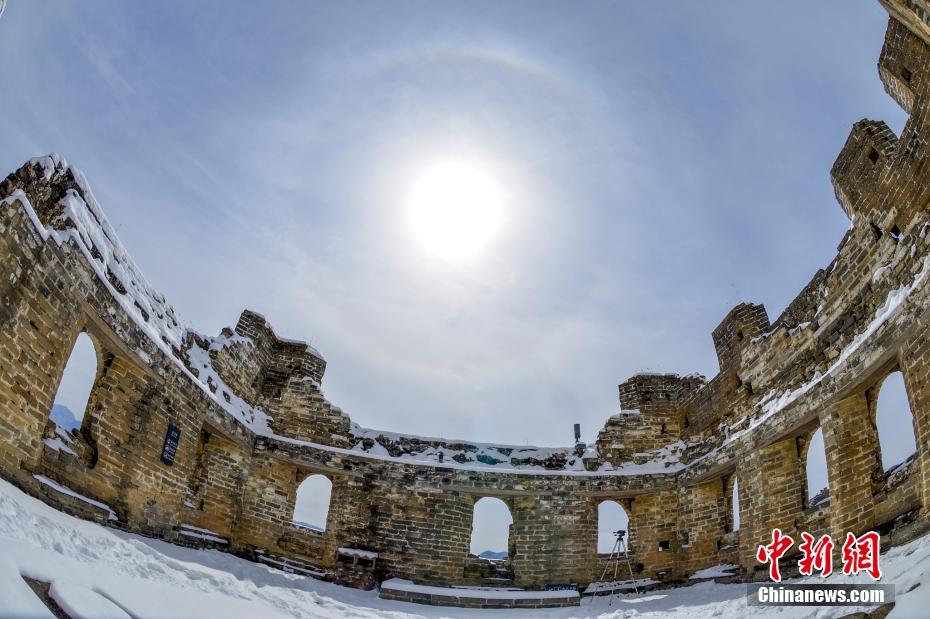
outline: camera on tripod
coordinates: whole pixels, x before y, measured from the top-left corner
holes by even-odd
[[[624,538],[626,534],[626,530],[618,530],[613,533],[617,539],[622,541]]]

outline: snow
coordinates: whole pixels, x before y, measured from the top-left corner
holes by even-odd
[[[321,533],[325,532],[324,528],[317,525],[312,524],[297,520],[292,520],[291,524],[301,528],[307,529]]]
[[[680,463],[679,456],[684,444],[680,441],[652,452],[636,455],[651,458],[644,463],[628,462],[615,469],[610,463],[603,463],[598,470],[592,471],[583,470],[582,457],[570,456],[576,461],[561,469],[548,469],[539,465],[523,465],[515,466],[508,461],[492,465],[465,463],[458,463],[445,453],[453,455],[463,452],[446,448],[431,448],[419,453],[405,453],[397,457],[364,450],[358,443],[351,449],[334,447],[318,443],[281,436],[267,434],[270,438],[283,443],[367,459],[405,463],[426,466],[476,472],[500,472],[517,475],[594,476],[633,476],[650,473],[673,473],[684,469],[686,465]],[[519,457],[524,458],[526,453],[544,454],[547,450],[553,454],[562,451],[557,448],[520,447]],[[441,451],[444,455],[444,460],[440,463],[438,455]]]
[[[24,192],[16,191],[1,204],[20,202],[42,239],[51,239],[60,245],[70,240],[82,251],[102,283],[140,329],[210,398],[235,419],[258,435],[322,450],[372,459],[472,471],[498,471],[516,474],[584,476],[629,476],[678,472],[687,467],[680,460],[682,446],[677,444],[649,454],[638,454],[634,461],[615,468],[605,462],[597,471],[587,471],[584,462],[593,452],[589,444],[580,458],[572,447],[542,447],[488,444],[399,434],[352,426],[356,444],[349,450],[275,436],[270,428],[270,418],[261,408],[252,406],[225,384],[213,367],[210,352],[232,344],[252,341],[240,335],[195,339],[186,353],[190,369],[176,355],[192,332],[182,325],[165,299],[149,285],[122,245],[93,195],[83,174],[58,155],[53,154],[29,162],[41,167],[46,180],[71,171],[83,195],[71,190],[61,199],[61,218],[68,220],[70,227],[43,226]],[[870,325],[850,343],[825,373],[816,375],[805,385],[777,396],[772,391],[762,400],[762,415],[750,422],[749,427],[727,438],[724,444],[753,429],[806,393],[830,374],[890,317],[930,270],[929,255],[924,261],[923,268],[911,284],[892,291]],[[392,456],[379,437],[396,442],[406,438],[430,444],[420,451]],[[514,463],[511,459],[544,461],[564,459],[565,465],[557,469],[535,464]],[[53,449],[68,450],[65,437],[60,441],[53,438],[46,443]],[[790,333],[810,327],[808,322],[792,329]],[[468,445],[467,449],[450,449],[448,445]],[[199,339],[207,341],[207,349],[200,346]],[[149,360],[147,352],[140,350],[138,354]],[[698,458],[694,463],[713,454],[716,450]],[[651,376],[657,374],[642,372],[637,376]],[[368,448],[364,439],[372,439]],[[632,410],[619,414],[636,414]],[[281,340],[302,344],[296,340]]]
[[[84,196],[71,189],[60,202],[62,209],[61,218],[70,222],[65,226],[44,226],[25,193],[19,190],[3,200],[2,204],[20,203],[42,239],[51,239],[59,245],[71,240],[82,252],[102,283],[125,312],[159,349],[211,399],[244,426],[259,435],[287,441],[270,430],[270,417],[259,407],[253,407],[224,382],[213,367],[210,353],[234,343],[252,342],[241,335],[210,337],[196,335],[190,348],[185,352],[190,368],[178,356],[193,331],[183,325],[163,296],[153,289],[132,260],[104,215],[83,174],[57,154],[30,160],[41,168],[47,180],[71,172]],[[474,471],[494,470],[515,473],[547,475],[635,475],[653,473],[671,473],[683,468],[675,457],[670,458],[668,453],[657,453],[654,462],[633,463],[614,470],[609,464],[598,471],[589,472],[584,467],[584,458],[576,455],[573,447],[545,447],[487,444],[436,438],[410,436],[352,426],[352,431],[358,442],[350,451],[308,442],[290,441],[318,449],[381,460]],[[376,439],[380,436],[396,441],[404,438],[436,443],[440,447],[429,447],[420,453],[405,453],[395,457]],[[565,459],[566,465],[560,469],[551,469],[535,464],[513,464],[510,458],[543,461],[555,457]],[[451,444],[468,445],[475,448],[466,450],[447,448]],[[64,445],[52,439],[48,446],[63,450]],[[375,439],[372,447],[365,449],[364,438]],[[151,357],[143,350],[136,350],[145,361]],[[469,461],[464,463],[456,462],[453,458],[465,456]],[[301,340],[280,340],[303,345]],[[109,307],[109,314],[116,315],[115,308]],[[312,353],[322,358],[317,350],[310,348]],[[200,341],[206,341],[207,348],[201,347]]]
[[[873,334],[893,315],[910,294],[926,277],[930,268],[930,255],[924,259],[923,268],[912,282],[890,292],[887,296],[883,305],[876,313],[869,325],[848,344],[824,373],[817,372],[810,381],[794,390],[786,392],[777,397],[772,394],[763,399],[762,406],[763,413],[762,417],[753,421],[750,425],[750,429],[755,427],[796,400],[833,373],[838,368]]]
[[[56,154],[30,160],[29,164],[37,164],[42,168],[46,180],[71,172],[84,197],[70,189],[58,203],[65,208],[59,217],[69,220],[73,226],[62,229],[43,225],[25,194],[19,190],[3,202],[10,203],[17,199],[21,202],[43,240],[53,239],[59,246],[72,239],[85,255],[101,281],[109,290],[114,298],[154,343],[172,357],[172,347],[180,348],[185,330],[175,316],[173,308],[165,302],[165,298],[155,291],[129,256],[95,198],[82,172],[68,164],[64,158]],[[111,279],[117,282],[125,292],[118,290]]]
[[[816,371],[809,381],[796,388],[777,395],[774,390],[767,393],[760,402],[762,414],[752,419],[746,428],[727,436],[721,445],[708,453],[692,460],[690,464],[695,464],[711,456],[727,445],[766,422],[769,419],[815,387],[841,367],[862,345],[870,337],[882,327],[897,311],[914,290],[920,285],[930,272],[930,255],[923,258],[922,268],[912,282],[889,292],[884,302],[866,328],[853,338],[824,372]]]
[[[190,372],[175,353],[183,347],[189,329],[180,322],[173,308],[147,281],[126,251],[93,195],[83,173],[56,153],[29,161],[42,168],[46,180],[71,172],[85,197],[70,189],[58,203],[63,208],[60,218],[68,220],[69,225],[61,229],[43,225],[25,193],[21,190],[17,190],[0,202],[1,206],[19,201],[43,241],[51,239],[60,246],[70,240],[80,249],[104,286],[131,319],[166,356],[202,390],[241,423],[262,435],[270,435],[267,414],[247,404],[220,380],[212,368],[208,353],[196,346],[192,347],[190,353],[202,375],[198,377]],[[219,388],[215,394],[209,384],[210,377]],[[145,351],[137,350],[143,359],[151,359]],[[116,312],[110,307],[111,316]],[[226,400],[224,393],[231,399]]]
[[[56,451],[64,451],[73,455],[77,456],[76,452],[66,443],[63,440],[59,435],[54,438],[47,438],[43,441],[46,446]]]
[[[623,617],[689,619],[712,616],[721,619],[740,619],[751,613],[745,602],[746,585],[707,581],[685,587],[659,590],[641,594],[631,592],[615,595],[609,608],[607,596],[582,599],[580,607],[505,611],[433,607],[378,599],[376,591],[360,591],[285,572],[263,564],[253,563],[216,550],[196,550],[104,527],[63,514],[0,479],[0,616],[52,618],[20,575],[51,583],[64,579],[102,595],[135,619],[233,619],[259,617],[266,619],[334,619],[346,617],[406,619],[456,617],[490,617],[558,619],[593,617],[616,619]],[[882,555],[883,581],[897,586],[897,604],[890,619],[925,617],[930,603],[930,536],[890,550]],[[845,616],[858,610],[853,607],[822,608],[816,607],[775,608],[753,607],[751,616],[824,619]],[[835,574],[828,579],[810,578],[785,581],[792,583],[828,582],[842,584],[869,582],[867,577],[847,577]]]
[[[307,569],[289,561],[286,558],[282,560],[278,560],[258,552],[256,552],[259,561],[278,568],[287,573],[294,573],[323,579],[327,575],[323,571]]]
[[[373,560],[378,558],[379,554],[376,552],[344,547],[339,547],[336,551],[340,554]]]
[[[55,619],[55,617],[39,599],[21,576],[19,567],[8,556],[2,556],[0,560],[0,612],[2,616],[27,619]]]
[[[691,575],[689,579],[692,580],[709,579],[713,578],[733,576],[735,572],[739,570],[739,565],[733,564],[723,564],[700,570]]]
[[[125,611],[106,598],[88,588],[63,579],[58,579],[52,583],[49,592],[50,597],[73,619],[132,619]]]
[[[503,600],[522,599],[561,599],[571,597],[579,597],[578,591],[572,590],[542,591],[531,591],[508,589],[455,587],[456,588],[419,585],[404,579],[393,578],[383,582],[380,588],[390,590],[431,595],[450,596],[473,599]]]
[[[877,283],[881,279],[890,271],[893,265],[894,264],[890,263],[879,268],[873,273],[872,280],[873,283]]]
[[[201,348],[196,340],[186,352],[191,369],[196,371],[197,375],[191,377],[195,382],[203,387],[207,395],[236,419],[244,425],[260,435],[267,436],[272,435],[269,425],[269,416],[260,408],[254,407],[238,396],[232,388],[225,384],[213,367],[209,351]],[[220,336],[215,338],[207,338],[211,349],[228,345],[232,339]],[[191,373],[185,368],[186,373]]]
[[[34,474],[33,477],[41,483],[55,490],[60,493],[70,496],[100,509],[108,513],[108,519],[111,521],[117,521],[118,519],[114,511],[108,505],[80,494],[67,487],[60,484],[40,474]]]
[[[186,524],[181,524],[179,534],[192,539],[198,539],[224,545],[228,545],[229,541],[213,531],[206,529],[196,527]]]
[[[659,584],[659,581],[651,579],[638,579],[633,580],[602,582],[594,582],[588,585],[584,592],[586,594],[590,594],[614,591],[635,590],[633,589]]]

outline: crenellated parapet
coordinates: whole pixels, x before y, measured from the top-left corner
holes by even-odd
[[[763,305],[750,303],[741,303],[734,307],[714,330],[712,336],[721,372],[727,372],[738,369],[740,362],[740,350],[749,344],[752,339],[760,336],[769,330],[770,326],[767,313]]]
[[[887,93],[909,114],[913,113],[917,93],[926,91],[927,80],[930,69],[926,63],[925,41],[930,40],[930,4],[925,0],[878,0],[891,14],[878,65],[879,74]]]
[[[321,354],[306,342],[279,337],[263,315],[244,309],[235,327],[235,333],[248,338],[255,343],[257,353],[261,360],[261,374],[258,379],[257,390],[267,397],[275,397],[282,389],[285,383],[292,378],[310,378],[318,384],[322,382],[326,367],[326,363]]]
[[[610,417],[596,439],[597,453],[602,461],[610,462],[612,466],[618,466],[624,462],[633,460],[635,456],[649,453],[667,446],[681,438],[683,418],[680,407],[681,403],[702,387],[706,380],[700,375],[680,376],[676,374],[659,374],[641,373],[618,385],[621,412]]]
[[[326,364],[321,354],[306,342],[279,337],[264,316],[250,310],[243,310],[234,330],[224,329],[220,336],[213,338],[193,337],[185,352],[189,357],[195,346],[209,355],[210,364],[222,383],[230,387],[235,394],[267,415],[268,430],[282,436],[342,447],[350,446],[350,419],[323,397],[321,386]]]
[[[866,198],[865,193],[874,190],[878,178],[887,170],[888,162],[897,145],[898,138],[883,121],[875,121],[865,119],[855,124],[831,171],[831,178],[837,200],[850,219],[855,219]]]

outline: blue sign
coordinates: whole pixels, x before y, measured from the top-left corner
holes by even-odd
[[[161,461],[169,466],[173,464],[179,443],[180,435],[180,429],[175,425],[169,423],[165,439],[161,456]]]

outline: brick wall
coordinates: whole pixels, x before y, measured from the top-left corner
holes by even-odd
[[[46,500],[89,517],[99,517],[35,481],[37,472],[114,508],[123,528],[177,540],[182,523],[206,529],[229,541],[230,550],[249,556],[282,557],[350,582],[352,569],[336,565],[336,549],[343,546],[378,552],[375,575],[448,585],[467,581],[474,502],[487,495],[502,498],[513,513],[509,564],[516,585],[535,588],[554,583],[587,583],[600,575],[606,557],[596,554],[597,503],[617,499],[628,512],[630,552],[639,574],[671,579],[738,557],[746,572],[755,566],[755,548],[776,526],[793,535],[804,529],[840,533],[886,525],[902,514],[926,513],[930,498],[930,262],[930,172],[926,121],[930,33],[910,4],[886,0],[891,14],[878,71],[888,93],[912,115],[899,138],[878,120],[856,122],[830,173],[839,204],[852,222],[831,263],[820,270],[773,324],[762,304],[740,303],[711,334],[721,369],[717,376],[637,375],[619,385],[619,413],[606,421],[581,470],[565,466],[573,448],[516,471],[403,459],[427,448],[470,449],[438,439],[389,439],[391,457],[355,450],[373,438],[355,436],[349,418],[322,395],[325,361],[309,344],[281,338],[261,315],[246,309],[235,326],[212,338],[188,331],[180,347],[157,340],[128,313],[98,257],[71,241],[62,244],[40,235],[21,196],[25,194],[42,226],[69,229],[59,199],[83,188],[68,169],[25,165],[0,185],[0,290],[0,474]],[[49,412],[75,338],[84,330],[97,347],[98,372],[74,455],[48,448]],[[881,471],[874,403],[882,378],[899,367],[904,374],[919,448],[914,460],[890,478]],[[214,387],[201,383],[189,360],[195,346],[207,352],[218,377],[239,397],[268,414],[273,436],[259,436],[224,410]],[[297,485],[313,472],[325,475],[334,483],[326,531],[317,532],[292,524]],[[814,509],[807,509],[806,444],[815,428],[824,428],[831,501]],[[169,465],[160,457],[169,423],[181,430],[177,453]],[[739,479],[741,530],[731,532],[733,480]],[[670,467],[650,466],[660,455]]]

